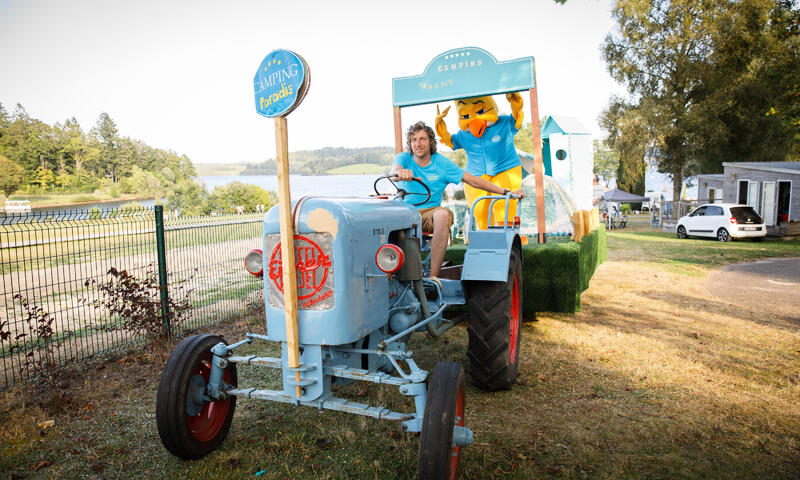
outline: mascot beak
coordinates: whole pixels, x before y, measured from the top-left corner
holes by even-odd
[[[477,118],[469,121],[469,127],[470,131],[476,138],[480,138],[484,133],[486,129],[487,125],[487,121]]]

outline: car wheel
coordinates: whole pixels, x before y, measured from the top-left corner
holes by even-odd
[[[728,232],[725,228],[720,228],[717,232],[717,240],[721,242],[726,242],[730,240],[731,238]]]
[[[681,225],[682,226],[678,226],[677,231],[677,238],[680,239],[684,239],[688,238],[688,236],[685,227]]]

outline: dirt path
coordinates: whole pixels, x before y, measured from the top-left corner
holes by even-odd
[[[727,266],[711,274],[706,284],[706,290],[714,297],[749,309],[786,317],[800,322],[800,258],[774,258]]]

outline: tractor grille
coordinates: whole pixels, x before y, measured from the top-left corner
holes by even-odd
[[[332,245],[331,235],[326,233],[311,233],[309,234],[295,235],[294,250],[297,281],[297,288],[298,308],[309,310],[328,310],[334,307],[334,279]],[[264,269],[268,286],[268,296],[270,305],[275,308],[284,309],[284,294],[280,234],[271,234],[266,236],[264,256],[266,264]]]

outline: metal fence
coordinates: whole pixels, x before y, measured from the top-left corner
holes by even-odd
[[[192,307],[183,328],[192,329],[244,312],[247,308],[262,302],[261,282],[243,269],[243,257],[249,250],[260,247],[263,213],[196,217],[177,217],[165,214],[159,205],[152,209],[121,210],[97,210],[80,212],[36,213],[0,217],[0,274],[2,278],[2,309],[0,315],[0,388],[26,380],[35,373],[30,366],[31,360],[39,358],[48,347],[53,365],[61,366],[100,354],[128,347],[142,339],[126,330],[106,328],[117,319],[103,304],[97,285],[107,281],[111,270],[124,271],[138,278],[159,274],[163,284],[150,293],[156,295],[185,295]]]
[[[694,201],[656,201],[650,210],[651,226],[655,228],[659,228],[672,229],[677,220],[686,215],[701,203]]]

